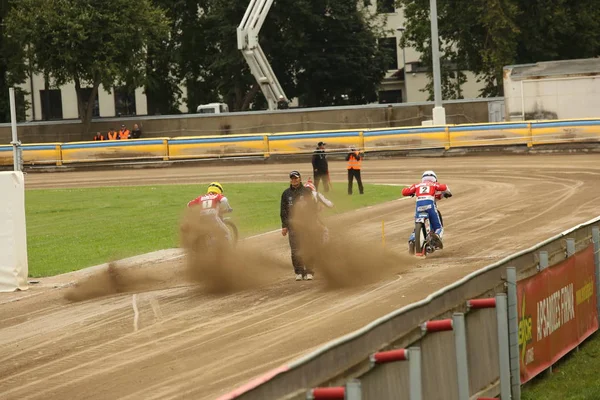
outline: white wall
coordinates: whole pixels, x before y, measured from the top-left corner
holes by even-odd
[[[115,117],[115,108],[114,95],[112,91],[107,91],[101,84],[98,91],[99,111],[100,117]]]
[[[25,209],[24,178],[23,172],[0,172],[0,207],[0,250],[0,292],[11,292],[19,289],[24,290],[28,288],[28,266]]]
[[[506,116],[507,120],[540,119],[564,119],[596,117],[600,116],[600,77],[583,75],[568,77],[544,77],[536,79],[512,80],[509,74],[505,74],[505,90]]]
[[[147,98],[144,92],[144,88],[139,87],[141,88],[136,88],[135,92],[136,114],[137,115],[146,115],[148,114],[147,105]]]

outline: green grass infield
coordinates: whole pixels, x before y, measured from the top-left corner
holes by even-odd
[[[70,189],[26,190],[26,214],[29,275],[33,277],[50,276],[72,271],[114,260],[125,258],[162,249],[178,247],[178,226],[187,202],[204,193],[207,184],[193,185],[167,185]],[[289,186],[285,183],[239,183],[225,185],[225,193],[235,211],[230,215],[238,227],[241,237],[280,228],[279,207],[282,191]],[[402,186],[365,184],[365,195],[347,196],[345,183],[334,183],[333,191],[326,194],[337,205],[334,209],[326,211],[326,215],[339,213],[400,198]]]
[[[600,399],[600,381],[598,377],[600,370],[600,333],[595,333],[582,344],[579,351],[574,350],[553,366],[553,371],[550,375],[542,373],[526,384],[522,389],[521,400],[596,400]]]

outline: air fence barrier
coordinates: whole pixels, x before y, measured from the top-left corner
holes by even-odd
[[[479,270],[415,303],[406,306],[374,321],[365,327],[329,343],[309,354],[276,369],[219,398],[219,400],[282,399],[314,399],[378,400],[391,399],[424,400],[463,400],[520,399],[521,386],[540,373],[551,370],[553,364],[597,330],[600,305],[600,216]]]
[[[406,151],[432,149],[444,150],[475,147],[512,146],[532,146],[555,144],[600,142],[600,119],[580,119],[576,120],[541,121],[433,126],[423,126],[377,129],[357,129],[326,131],[199,136],[195,137],[156,138],[109,141],[23,144],[23,164],[27,166],[42,166],[90,163],[152,161],[162,162],[183,160],[250,157],[265,159],[273,155],[309,154],[313,152],[318,141],[325,141],[328,145],[328,152],[337,153],[347,152],[349,147],[354,146],[366,153],[386,151]],[[0,146],[0,166],[13,165],[12,145]]]

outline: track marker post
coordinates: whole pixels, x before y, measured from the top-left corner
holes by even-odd
[[[508,297],[507,295],[508,315],[509,337],[509,343],[511,387],[512,400],[521,400],[520,373],[519,346],[518,317],[517,283],[516,267],[509,267],[506,269]]]
[[[318,387],[309,390],[306,396],[306,400],[362,400],[362,395],[361,382],[355,379],[347,382],[345,386],[329,387]]]

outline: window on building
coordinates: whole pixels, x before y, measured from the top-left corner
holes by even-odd
[[[387,38],[379,38],[379,45],[380,49],[384,52],[386,60],[386,70],[393,70],[398,69],[398,60],[397,62],[398,52],[397,39],[394,37]]]
[[[402,101],[402,90],[391,90],[387,91],[381,91],[378,93],[379,101],[380,104],[401,103]]]
[[[99,100],[98,93],[96,93],[92,110],[92,117],[98,117],[100,116],[99,109]],[[87,107],[87,101],[89,98],[92,92],[92,88],[82,88],[81,90],[81,94],[83,98],[84,103],[84,107]]]
[[[377,0],[377,12],[380,13],[394,13],[395,11],[395,0]]]
[[[116,116],[131,116],[136,115],[135,91],[124,87],[114,88],[114,92],[115,110]]]
[[[61,91],[60,89],[53,89],[49,90],[40,90],[40,98],[42,107],[42,120],[55,120],[63,118],[63,113]]]

